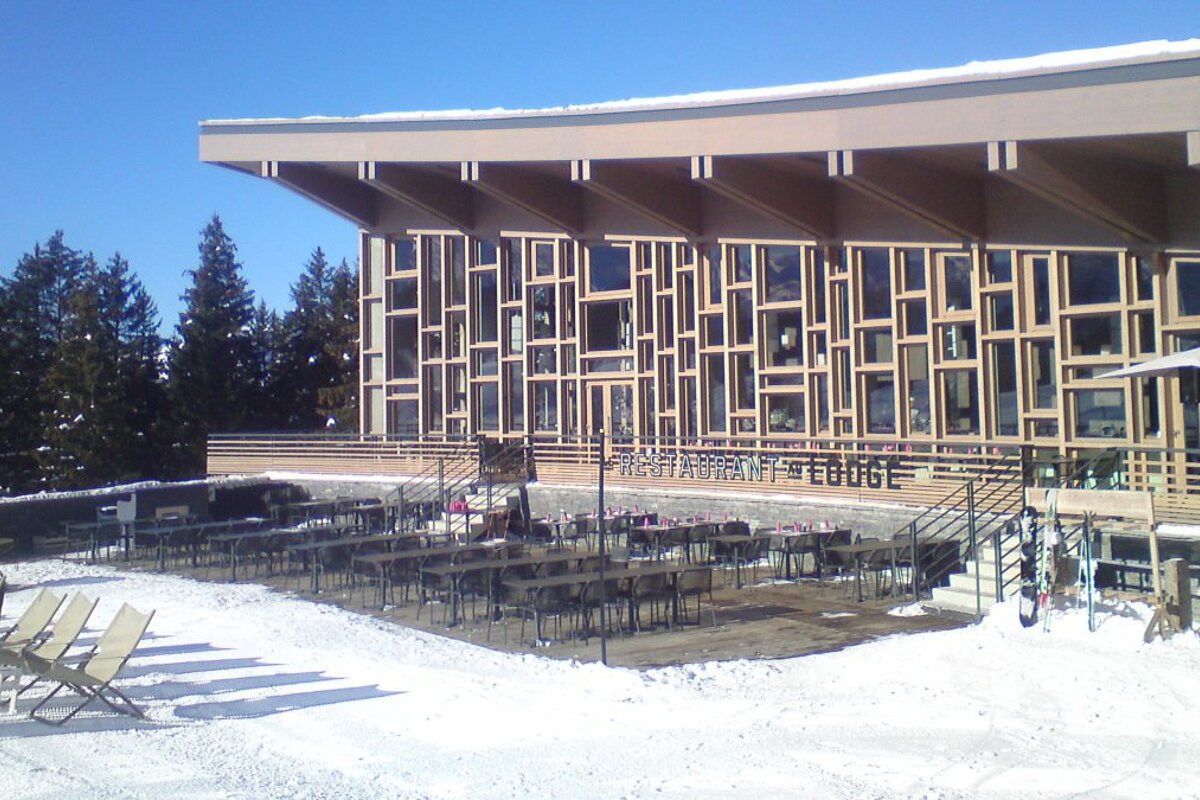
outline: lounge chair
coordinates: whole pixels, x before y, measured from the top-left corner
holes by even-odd
[[[9,714],[14,713],[16,697],[35,683],[37,679],[22,689],[19,684],[25,670],[25,656],[30,653],[49,662],[57,661],[63,657],[82,631],[98,602],[78,593],[71,599],[62,615],[54,625],[51,635],[42,642],[34,641],[19,649],[12,647],[0,647],[0,687],[7,682],[13,682],[9,703]]]
[[[131,656],[148,627],[154,612],[144,614],[125,603],[79,667],[67,666],[62,659],[50,662],[31,653],[26,653],[26,669],[38,679],[56,682],[57,686],[30,711],[30,718],[50,724],[62,725],[94,700],[99,699],[115,712],[143,718],[144,714],[131,700],[113,686],[112,682]],[[84,697],[83,701],[68,712],[62,719],[53,720],[37,714],[62,688],[69,688]],[[109,693],[121,703],[109,699]]]
[[[42,589],[11,629],[0,635],[0,648],[20,650],[34,641],[47,627],[63,601],[62,597],[46,589]]]

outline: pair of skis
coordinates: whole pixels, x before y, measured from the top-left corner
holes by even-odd
[[[1051,594],[1055,579],[1055,565],[1057,546],[1061,541],[1061,529],[1056,510],[1056,490],[1049,490],[1046,495],[1047,507],[1043,524],[1039,525],[1037,511],[1032,507],[1028,507],[1023,511],[1021,529],[1022,536],[1021,549],[1019,618],[1023,627],[1032,627],[1041,619],[1044,630],[1048,630]]]

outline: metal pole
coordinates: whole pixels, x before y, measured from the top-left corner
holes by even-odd
[[[599,567],[599,601],[601,662],[607,667],[607,619],[606,615],[607,591],[605,576],[606,548],[604,482],[605,466],[605,432],[602,427],[598,434],[598,504],[597,509],[598,519],[599,553],[600,562]]]
[[[914,601],[920,601],[920,581],[919,577],[920,571],[919,556],[917,523],[915,519],[910,522],[910,529],[912,574],[911,578],[913,597]]]
[[[977,549],[974,495],[974,482],[970,481],[967,485],[968,519],[968,529],[971,557],[975,562],[976,604],[976,621],[980,620],[982,616],[981,582],[980,565],[980,555]]]
[[[994,546],[996,581],[996,602],[1003,602],[1003,568],[1002,557],[1003,553],[1001,531],[1008,531],[1011,535],[1011,522],[1005,524],[1003,528],[995,532],[994,537]]]

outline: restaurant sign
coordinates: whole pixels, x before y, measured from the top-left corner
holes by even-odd
[[[706,453],[630,452],[616,453],[617,476],[622,477],[670,478],[716,481],[775,483],[797,481],[820,486],[899,490],[896,471],[897,457],[857,457],[831,453],[794,456],[764,455],[742,455]]]

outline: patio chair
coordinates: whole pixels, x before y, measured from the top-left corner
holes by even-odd
[[[50,623],[63,601],[63,597],[43,588],[13,626],[0,637],[0,647],[5,649],[14,648],[18,650],[34,642]]]
[[[671,596],[671,590],[668,574],[661,572],[653,572],[648,574],[635,576],[633,580],[631,610],[633,628],[637,633],[641,633],[641,608],[643,603],[648,601],[651,605],[651,625],[655,620],[659,603],[669,603]],[[665,617],[668,630],[672,626],[668,613]]]
[[[10,680],[13,684],[9,704],[9,714],[14,713],[16,697],[38,682],[37,678],[22,689],[19,684],[25,671],[25,656],[30,653],[47,661],[56,661],[62,658],[80,634],[95,608],[97,601],[78,592],[69,602],[66,609],[55,624],[49,638],[27,644],[24,648],[0,647],[0,687]]]
[[[93,701],[98,699],[114,711],[144,719],[144,713],[124,694],[113,685],[113,681],[132,655],[148,627],[155,612],[142,613],[125,603],[79,667],[67,666],[62,658],[51,661],[26,652],[26,669],[39,680],[53,681],[59,684],[30,711],[30,717],[41,722],[58,725],[64,724]],[[38,714],[63,688],[68,688],[85,698],[61,719],[54,720]]]
[[[707,593],[709,601],[713,627],[716,627],[715,608],[713,597],[713,570],[709,568],[687,570],[679,574],[676,585],[681,621],[688,622],[687,601],[689,597],[696,597],[696,625],[701,623],[701,597]]]

